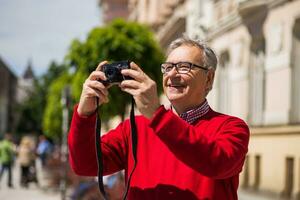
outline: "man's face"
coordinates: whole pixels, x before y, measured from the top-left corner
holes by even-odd
[[[200,105],[204,100],[206,96],[207,90],[211,87],[213,80],[213,72],[204,70],[196,67],[193,67],[189,73],[185,74],[181,74],[177,73],[176,69],[174,68],[163,76],[163,87],[164,91],[172,105],[176,108],[183,112],[193,108]],[[176,63],[181,62],[189,62],[198,65],[203,66],[202,55],[201,49],[193,46],[188,46],[184,45],[177,48],[170,52],[167,58],[166,62]]]

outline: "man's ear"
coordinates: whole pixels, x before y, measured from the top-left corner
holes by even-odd
[[[213,88],[213,84],[215,75],[215,70],[211,67],[210,67],[207,72],[207,76],[206,85],[207,93]]]

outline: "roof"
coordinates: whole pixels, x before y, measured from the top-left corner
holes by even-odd
[[[0,68],[4,68],[5,70],[9,72],[9,75],[10,73],[13,77],[17,78],[17,77],[7,64],[5,63],[1,57],[0,55]]]

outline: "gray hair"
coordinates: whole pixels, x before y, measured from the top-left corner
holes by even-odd
[[[171,51],[181,46],[187,45],[188,46],[194,46],[202,50],[203,56],[203,63],[205,67],[211,67],[215,70],[216,70],[218,62],[215,52],[204,42],[199,40],[189,38],[189,37],[184,35],[184,36],[181,37],[173,41],[169,46],[167,50],[167,55],[169,55]]]

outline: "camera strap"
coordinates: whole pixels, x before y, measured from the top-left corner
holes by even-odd
[[[101,121],[98,110],[99,106],[97,106],[96,115],[97,115],[96,120],[96,131],[95,135],[96,143],[96,149],[98,168],[98,186],[104,200],[108,200],[108,198],[104,188],[103,179],[103,159],[101,147]],[[137,131],[135,119],[134,108],[135,103],[133,97],[131,97],[131,108],[130,115],[131,139],[132,147],[131,151],[133,156],[134,161],[134,165],[127,179],[127,181],[124,194],[123,196],[123,200],[126,200],[128,193],[130,185],[131,178],[134,171],[136,167],[137,161]],[[97,97],[96,100],[97,105],[99,104],[99,100]]]
[[[99,99],[100,98],[96,97],[97,108],[96,113],[96,131],[95,136],[96,146],[96,150],[98,169],[98,186],[104,200],[108,200],[104,187],[103,180],[103,162],[101,146],[101,121],[98,110],[99,110]]]

